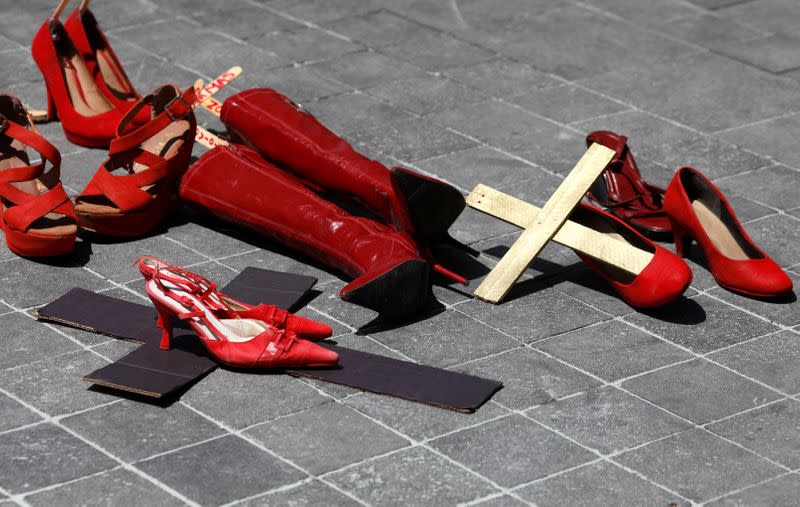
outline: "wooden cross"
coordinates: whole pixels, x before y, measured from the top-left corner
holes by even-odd
[[[603,262],[637,275],[649,264],[653,257],[652,253],[639,249],[628,243],[569,220],[569,216],[593,183],[615,156],[614,151],[595,143],[590,147],[543,207],[539,208],[481,184],[477,185],[466,199],[468,206],[526,229],[476,290],[474,296],[492,303],[499,303],[527,268],[550,240],[555,241]]]

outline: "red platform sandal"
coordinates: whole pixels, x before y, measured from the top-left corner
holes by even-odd
[[[76,239],[78,221],[72,205],[60,182],[60,155],[55,147],[39,135],[21,102],[16,97],[2,94],[0,98],[0,197],[2,201],[0,220],[9,248],[18,255],[35,257],[64,255],[73,251]],[[42,161],[31,166],[24,146],[30,146],[41,155]],[[45,173],[46,161],[53,166]]]
[[[318,345],[300,338],[292,332],[274,327],[263,321],[249,318],[229,318],[219,315],[212,300],[213,292],[199,286],[179,270],[157,267],[146,287],[147,292],[159,314],[158,325],[162,330],[161,349],[170,350],[172,335],[172,325],[175,318],[186,321],[197,334],[208,351],[221,363],[237,368],[285,368],[334,366],[338,361],[338,354]]]
[[[697,242],[703,251],[712,274],[721,287],[750,296],[767,298],[784,296],[793,290],[792,281],[778,265],[752,241],[741,225],[723,194],[700,172],[690,167],[682,167],[677,171],[666,192],[664,207],[672,224],[677,254],[682,256],[686,254],[693,240]]]
[[[142,256],[137,260],[136,264],[140,272],[147,281],[151,280],[157,270],[166,271],[177,273],[195,283],[203,292],[210,294],[205,300],[219,318],[249,318],[263,321],[277,328],[292,332],[302,338],[312,341],[316,341],[330,337],[333,332],[332,328],[322,323],[293,314],[274,305],[261,304],[257,306],[253,306],[230,297],[216,290],[216,284],[201,276],[188,270],[170,265],[161,259],[151,256]]]
[[[145,235],[153,229],[178,205],[177,186],[180,178],[188,167],[194,142],[196,122],[192,108],[196,93],[192,87],[182,94],[175,85],[168,84],[160,87],[137,103],[120,122],[117,137],[111,143],[109,157],[97,171],[87,186],[76,199],[75,209],[84,229],[104,235],[123,237],[135,237]],[[147,105],[152,106],[153,118],[142,126],[131,123],[139,110]]]
[[[89,7],[89,0],[83,0],[78,8],[73,11],[64,23],[66,31],[84,60],[92,76],[97,87],[106,99],[118,110],[125,113],[134,106],[140,97],[130,80],[118,58],[97,22]],[[149,118],[149,111],[145,108],[134,118],[134,123],[145,123]]]
[[[44,78],[48,97],[48,116],[50,120],[60,119],[67,139],[76,144],[88,147],[107,147],[115,135],[115,129],[124,114],[107,100],[98,88],[86,63],[58,18],[67,2],[63,0],[52,16],[43,23],[32,42],[32,55]]]

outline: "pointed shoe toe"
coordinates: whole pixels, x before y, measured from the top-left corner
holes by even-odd
[[[793,289],[793,283],[790,277],[772,259],[768,258],[739,261],[728,260],[726,267],[714,269],[714,277],[720,285],[730,291],[757,298],[777,298],[789,294]]]
[[[332,336],[333,330],[330,326],[298,315],[292,315],[287,318],[286,327],[287,331],[293,332],[302,338],[314,341],[324,339]]]

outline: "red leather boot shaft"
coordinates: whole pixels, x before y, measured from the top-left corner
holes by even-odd
[[[244,142],[281,167],[292,171],[300,178],[334,193],[352,198],[404,231],[414,232],[405,204],[399,198],[389,170],[377,161],[371,160],[354,150],[351,145],[321,124],[315,117],[304,111],[287,97],[272,89],[252,89],[234,95],[225,101],[221,111],[221,118],[233,138]]]

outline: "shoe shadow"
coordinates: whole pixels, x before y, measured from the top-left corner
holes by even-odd
[[[89,261],[92,254],[92,243],[79,236],[79,241],[76,241],[74,250],[68,254],[54,257],[22,257],[29,261],[44,265],[56,267],[81,267],[86,265]]]
[[[374,319],[359,327],[354,334],[361,336],[373,333],[387,331],[404,327],[420,322],[444,312],[448,309],[431,294],[424,310],[413,316],[406,318],[396,319],[392,319],[379,315]]]
[[[705,322],[707,315],[702,306],[693,299],[682,296],[672,304],[653,309],[640,309],[639,312],[652,318],[666,322],[682,325],[696,325]]]

